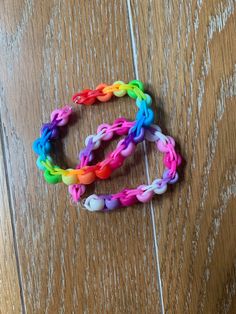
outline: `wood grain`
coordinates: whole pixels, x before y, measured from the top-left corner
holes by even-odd
[[[235,49],[236,0],[186,0],[105,1],[9,0],[0,2],[0,104],[2,144],[0,154],[0,188],[3,207],[0,211],[0,313],[224,313],[236,313],[236,215],[236,147],[235,142],[236,58]],[[102,81],[110,83],[118,79],[128,81],[136,76],[143,80],[155,99],[157,119],[164,132],[174,136],[184,157],[183,175],[179,184],[171,189],[162,197],[157,197],[151,205],[138,206],[109,215],[91,214],[71,204],[65,186],[47,186],[35,165],[36,158],[31,149],[32,142],[39,134],[40,125],[48,120],[52,110],[69,101],[74,92],[85,87],[94,87]],[[90,108],[76,108],[77,115],[57,151],[62,166],[76,165],[76,157],[86,136],[95,132],[98,124],[113,121],[118,115],[133,119],[136,108],[131,100],[123,99]],[[90,188],[90,192],[100,193],[117,191],[124,186],[135,186],[157,176],[162,170],[154,147],[140,147],[134,157],[107,182],[101,182]],[[100,158],[111,146],[99,152]]]
[[[70,204],[65,186],[46,186],[41,173],[35,167],[36,158],[31,149],[32,142],[38,135],[41,124],[49,119],[51,110],[70,100],[73,93],[84,87],[94,87],[102,81],[111,82],[120,79],[127,81],[134,78],[127,6],[125,2],[101,1],[37,1],[29,0],[15,1],[11,0],[0,3],[0,57],[1,111],[5,154],[13,211],[13,223],[16,235],[25,312],[34,313],[160,313],[159,294],[151,218],[148,206],[138,206],[109,215],[91,214]],[[89,108],[77,108],[78,116],[59,149],[61,165],[75,165],[78,151],[82,148],[85,137],[95,132],[98,125],[104,121],[111,123],[118,115],[133,119],[135,111],[134,103],[128,99]],[[124,168],[120,171],[107,183],[100,183],[90,190],[101,193],[117,191],[124,186],[138,186],[145,175],[142,147],[139,147],[134,159],[129,160]]]
[[[20,287],[19,286],[17,267],[14,249],[13,235],[11,221],[9,200],[8,197],[6,177],[2,146],[3,148],[2,139],[0,136],[0,204],[0,314],[9,313],[20,313],[21,309]]]
[[[155,215],[162,280],[164,307],[166,313],[236,313],[236,253],[235,249],[236,233],[236,218],[235,214],[236,204],[236,147],[235,143],[236,129],[235,125],[236,115],[235,105],[236,97],[236,40],[235,36],[236,22],[236,1],[186,1],[131,1],[131,11],[134,28],[133,36],[137,50],[134,54],[137,71],[141,79],[149,84],[150,90],[156,98],[160,99],[157,104],[158,119],[161,126],[176,138],[185,159],[184,174],[180,184],[161,199],[154,201]],[[148,150],[150,172],[155,177],[158,170],[155,163],[155,156],[152,149]]]

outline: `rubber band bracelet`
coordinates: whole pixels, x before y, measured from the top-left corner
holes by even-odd
[[[52,149],[51,141],[59,137],[60,128],[67,124],[72,111],[72,107],[66,106],[61,109],[54,110],[51,115],[51,122],[43,125],[41,132],[41,137],[36,140],[33,144],[33,149],[39,156],[37,160],[37,166],[44,171],[44,178],[49,183],[56,183],[63,182],[69,186],[69,191],[74,201],[78,202],[81,196],[85,191],[85,186],[92,183],[97,179],[107,179],[116,168],[120,167],[128,156],[132,155],[135,150],[136,145],[146,139],[152,141],[154,137],[159,150],[165,152],[164,163],[167,168],[164,173],[162,178],[155,180],[151,186],[141,186],[136,189],[131,190],[125,189],[116,194],[98,196],[92,195],[85,200],[84,204],[87,209],[92,211],[103,210],[111,210],[123,206],[128,206],[133,204],[138,201],[148,201],[155,191],[164,191],[167,183],[173,183],[177,181],[178,177],[176,170],[181,161],[181,157],[174,151],[174,141],[171,137],[167,137],[163,135],[158,127],[152,124],[154,120],[154,115],[151,106],[152,100],[150,96],[144,93],[143,83],[139,81],[135,80],[126,84],[121,81],[116,82],[110,86],[103,84],[98,85],[95,90],[85,90],[73,96],[73,101],[78,104],[90,105],[95,103],[96,99],[100,101],[107,101],[111,98],[113,94],[118,97],[122,97],[127,93],[132,98],[136,99],[136,104],[139,109],[134,122],[129,122],[123,118],[116,119],[113,125],[103,124],[98,127],[97,134],[89,136],[85,139],[86,147],[79,154],[80,162],[75,169],[62,169],[54,164],[52,159],[49,155]],[[111,140],[114,134],[127,136],[119,142],[115,150],[108,155],[103,161],[93,165],[89,165],[93,158],[93,150],[96,150],[100,145],[101,141],[107,141]]]

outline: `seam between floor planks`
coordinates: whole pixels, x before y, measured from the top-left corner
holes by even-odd
[[[148,204],[147,207],[149,207],[151,215],[152,232],[153,236],[153,245],[154,253],[156,260],[157,283],[157,287],[159,292],[159,296],[160,300],[159,299],[162,314],[166,313],[165,312],[164,307],[163,292],[161,274],[160,268],[160,264],[158,248],[158,243],[156,230],[155,219],[155,214],[152,199],[149,204],[150,204],[150,208]],[[139,79],[137,47],[136,43],[135,36],[133,29],[133,21],[131,5],[130,0],[127,0],[127,14],[129,21],[130,30],[131,44],[132,53],[133,61],[133,66],[136,79]],[[149,185],[150,183],[149,162],[148,160],[146,144],[144,141],[142,144],[144,153],[145,165],[146,176],[148,183]]]
[[[13,244],[12,245],[15,260],[17,276],[19,286],[20,298],[22,313],[24,314],[26,313],[25,308],[22,285],[22,279],[20,270],[19,257],[17,244],[16,237],[16,232],[14,222],[11,195],[11,191],[8,178],[8,167],[6,159],[6,155],[5,146],[6,146],[5,142],[5,138],[3,130],[3,126],[1,118],[1,114],[0,116],[0,144],[2,152],[2,157],[4,169],[5,170],[3,174],[5,177],[7,198],[9,207],[9,211],[11,226]]]

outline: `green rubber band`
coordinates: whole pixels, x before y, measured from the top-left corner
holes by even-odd
[[[44,175],[45,181],[49,183],[50,184],[56,184],[62,181],[62,176],[60,175],[55,175],[51,174],[50,170],[46,169],[44,172]]]
[[[144,85],[141,81],[137,80],[133,80],[128,83],[128,84],[132,86],[138,87],[143,93],[144,91]],[[134,90],[128,90],[127,93],[129,96],[130,97],[134,99],[136,99],[138,96]]]

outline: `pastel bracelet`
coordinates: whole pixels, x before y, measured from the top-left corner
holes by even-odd
[[[92,195],[85,200],[84,205],[87,209],[92,211],[103,210],[111,210],[123,206],[128,206],[133,204],[138,201],[148,201],[156,191],[165,191],[167,184],[176,182],[178,176],[176,171],[181,159],[174,149],[174,140],[163,135],[158,127],[154,125],[150,126],[153,122],[154,118],[154,114],[150,107],[152,102],[151,97],[143,92],[144,91],[143,84],[139,81],[135,80],[128,84],[118,81],[111,85],[101,84],[94,90],[85,90],[73,96],[73,102],[80,104],[91,105],[95,103],[96,99],[100,101],[107,101],[111,98],[113,94],[118,97],[124,96],[127,92],[131,98],[136,98],[136,103],[139,109],[134,122],[129,122],[124,118],[119,118],[114,121],[113,125],[103,124],[98,127],[97,134],[89,136],[85,139],[86,147],[79,154],[80,162],[75,169],[62,169],[53,163],[53,161],[49,154],[52,150],[51,141],[59,137],[59,129],[68,123],[72,110],[68,105],[61,109],[55,109],[51,115],[51,122],[43,125],[41,132],[41,137],[36,140],[33,144],[33,149],[39,156],[37,160],[37,166],[44,171],[44,177],[47,182],[52,184],[63,182],[69,186],[69,191],[74,201],[78,202],[85,191],[85,186],[92,183],[97,179],[107,179],[115,169],[121,166],[126,158],[134,153],[136,145],[145,139],[153,141],[154,137],[159,150],[165,152],[164,163],[167,168],[163,175],[162,179],[158,179],[149,186],[141,186],[136,189],[131,190],[125,189],[119,193],[110,195],[104,195],[100,196]],[[121,140],[118,144],[115,150],[108,155],[105,160],[94,165],[89,165],[93,158],[93,151],[97,149],[100,145],[101,141],[108,141],[112,139],[114,135],[126,135],[125,139]]]
[[[135,189],[129,189],[125,188],[120,192],[115,194],[105,195],[96,195],[94,194],[88,197],[83,203],[85,208],[91,211],[108,211],[116,209],[120,207],[130,206],[138,202],[147,203],[156,194],[160,194],[164,193],[167,189],[167,184],[175,184],[178,180],[178,176],[177,169],[181,163],[181,157],[175,150],[175,142],[173,138],[165,135],[161,133],[161,129],[156,125],[151,125],[151,127],[145,129],[145,134],[144,136],[146,140],[156,143],[156,147],[160,152],[164,153],[164,157],[163,161],[165,166],[166,167],[162,176],[160,179],[156,179],[149,185],[141,185]]]

